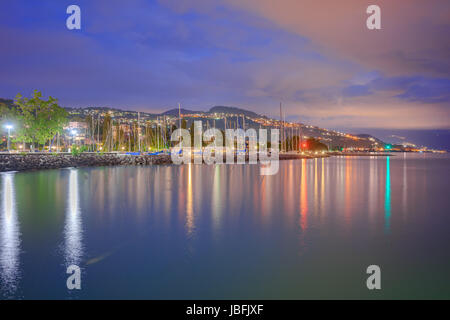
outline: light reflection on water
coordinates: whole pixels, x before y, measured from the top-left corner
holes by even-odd
[[[384,206],[385,210],[385,224],[386,232],[390,231],[391,208],[391,186],[390,167],[390,156],[386,157],[386,168],[385,189],[385,202]]]
[[[76,264],[83,268],[81,298],[343,298],[372,297],[365,287],[365,268],[370,264],[381,264],[385,290],[377,296],[385,298],[432,297],[449,297],[450,276],[446,270],[450,267],[448,224],[450,220],[446,192],[449,170],[449,157],[398,155],[390,157],[344,157],[280,162],[280,172],[273,176],[261,176],[257,165],[205,165],[86,168],[2,175],[1,257],[1,282],[9,284],[11,297],[20,288],[25,298],[67,298],[65,271],[52,266]],[[36,287],[30,279],[44,279],[46,286]],[[62,235],[63,250],[59,253],[58,246]],[[32,263],[44,256],[38,268]],[[436,286],[435,278],[443,285]]]
[[[14,183],[14,173],[5,173],[1,175],[2,181],[2,207],[0,221],[0,228],[1,232],[0,239],[0,292],[4,292],[6,297],[14,296],[16,292],[18,284],[20,280],[20,264],[19,257],[21,240],[20,239],[20,235],[19,224],[17,216]]]
[[[191,164],[187,166],[188,168],[188,178],[187,189],[186,220],[186,227],[187,235],[191,237],[194,227],[194,215],[193,192],[192,171],[192,166]]]
[[[69,182],[69,186],[67,198],[68,202],[67,207],[64,234],[65,241],[64,246],[65,262],[65,266],[75,265],[80,266],[81,259],[83,255],[83,249],[82,238],[83,234],[82,229],[82,224],[79,200],[78,169],[70,169]]]

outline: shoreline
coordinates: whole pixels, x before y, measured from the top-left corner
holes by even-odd
[[[391,153],[375,152],[377,153],[358,152],[330,152],[327,154],[334,156],[395,156],[395,155]]]
[[[47,153],[29,153],[25,154],[0,154],[0,172],[19,171],[32,171],[52,169],[58,169],[74,167],[93,167],[134,165],[138,166],[161,165],[166,165],[173,164],[170,155],[165,154],[153,155],[133,155],[109,153],[85,153],[75,156],[68,153],[49,154]],[[279,161],[290,160],[324,158],[332,156],[388,156],[391,154],[368,154],[346,153],[305,154],[291,153],[279,153]],[[248,155],[246,155],[246,163],[248,163]],[[225,157],[223,162],[226,163]]]

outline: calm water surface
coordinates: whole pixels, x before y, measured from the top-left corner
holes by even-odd
[[[64,169],[21,173],[4,173],[0,175],[0,298],[78,298],[233,299],[364,298],[450,298],[450,204],[449,189],[450,158],[446,155],[397,154],[389,157],[334,157],[325,159],[281,161],[279,173],[273,176],[260,176],[258,165],[201,165]],[[380,265],[382,273],[382,290],[376,292],[366,289],[366,267],[372,264]],[[66,287],[66,268],[73,263],[82,268],[81,291],[69,291]]]

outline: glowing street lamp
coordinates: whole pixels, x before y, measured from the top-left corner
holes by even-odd
[[[74,140],[77,133],[76,130],[72,129],[71,128],[70,133],[72,136],[72,144],[74,144]]]
[[[6,124],[5,127],[8,130],[7,145],[8,152],[10,152],[10,132],[13,127],[11,124]]]

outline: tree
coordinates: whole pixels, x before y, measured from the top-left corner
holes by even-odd
[[[4,103],[0,103],[0,117],[2,122],[12,121],[16,120],[19,114],[16,106],[8,106],[8,105]]]
[[[57,104],[58,100],[50,96],[47,100],[42,99],[42,95],[40,91],[34,90],[32,98],[23,98],[21,94],[18,94],[15,99],[15,103],[17,106],[17,119],[20,125],[18,127],[16,133],[16,141],[20,141],[30,143],[33,151],[36,143],[39,148],[39,145],[44,145],[48,142],[51,146],[51,140],[55,137],[57,133],[61,133],[68,120],[68,112]]]

